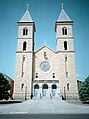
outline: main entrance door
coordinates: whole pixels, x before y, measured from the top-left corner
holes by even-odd
[[[48,85],[46,84],[44,84],[42,88],[43,88],[43,95],[44,97],[48,96]]]
[[[56,95],[57,86],[54,84],[52,86],[52,96],[55,97]]]
[[[34,86],[34,96],[37,97],[39,93],[39,85],[37,84],[35,85]]]

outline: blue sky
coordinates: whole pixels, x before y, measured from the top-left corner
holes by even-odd
[[[84,80],[89,74],[89,29],[89,0],[0,0],[0,72],[2,72],[6,74],[12,78],[14,78],[15,65],[16,57],[17,37],[18,32],[18,28],[17,23],[25,12],[26,10],[26,5],[28,2],[29,6],[29,10],[32,18],[35,23],[36,28],[35,37],[35,50],[37,50],[41,47],[43,46],[44,42],[45,39],[49,48],[56,50],[56,34],[54,30],[55,26],[55,22],[56,22],[61,11],[61,3],[64,3],[64,9],[70,18],[74,21],[73,30],[74,42],[76,63],[77,75],[77,79]]]

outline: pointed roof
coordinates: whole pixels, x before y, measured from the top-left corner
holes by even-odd
[[[66,13],[63,8],[62,8],[61,12],[57,21],[58,22],[63,22],[65,21],[68,22],[66,21],[71,22],[72,21]]]
[[[22,17],[19,22],[33,22],[33,21],[30,14],[28,8],[25,13]]]

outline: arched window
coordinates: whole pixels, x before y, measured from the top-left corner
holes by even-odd
[[[67,41],[64,41],[64,50],[67,50]]]
[[[44,84],[43,87],[43,89],[48,89],[48,85],[46,84]]]
[[[46,56],[46,52],[44,52],[44,59]]]
[[[27,43],[25,42],[23,42],[23,51],[27,49],[26,48]]]
[[[64,27],[62,29],[62,35],[67,35],[67,29],[68,28]]]
[[[55,78],[55,73],[53,73],[53,78]]]
[[[52,89],[57,89],[57,87],[54,83],[52,86]]]
[[[25,60],[25,56],[23,54],[23,63]]]
[[[23,35],[28,35],[28,29],[25,27],[23,30]]]
[[[34,89],[39,89],[39,85],[37,83],[35,86],[34,84]]]
[[[69,82],[67,85],[67,90],[69,90]]]
[[[65,57],[65,61],[66,63],[68,59],[66,55]]]
[[[36,78],[38,78],[38,73],[36,73]]]

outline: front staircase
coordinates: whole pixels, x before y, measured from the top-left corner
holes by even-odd
[[[60,96],[52,96],[54,97],[50,96],[51,97],[47,96],[43,96],[39,97],[34,96],[33,98],[34,100],[45,99],[57,99],[62,100],[62,97]]]

